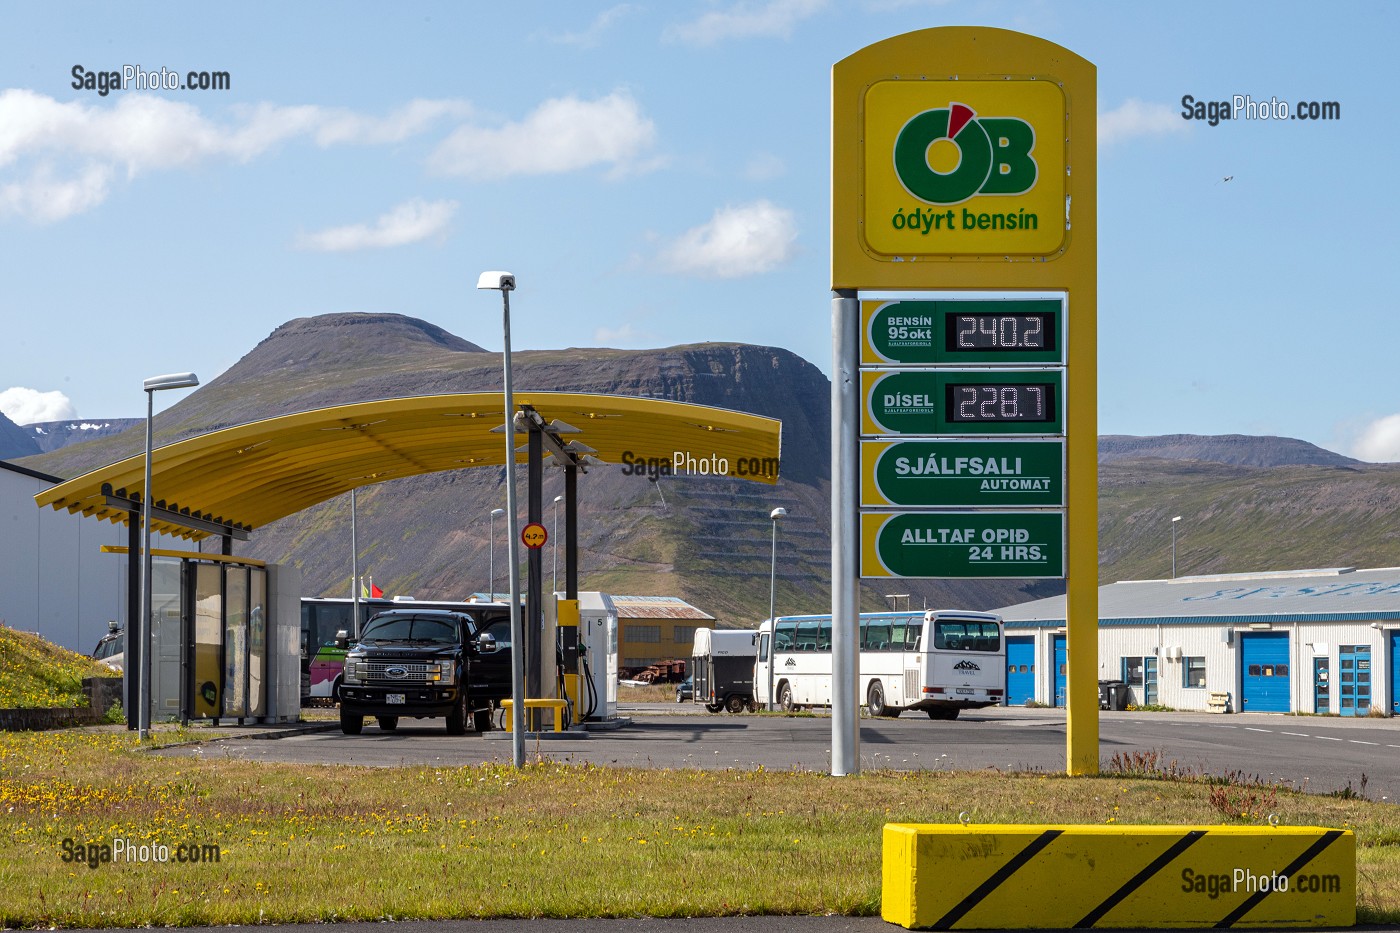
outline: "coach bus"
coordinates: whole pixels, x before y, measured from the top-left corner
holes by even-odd
[[[347,597],[303,597],[301,601],[301,693],[303,705],[333,702],[337,699],[347,649],[334,645],[337,631],[354,632],[354,599]],[[492,659],[508,658],[511,639],[509,620],[502,604],[448,601],[395,599],[364,597],[359,600],[361,625],[377,612],[398,608],[443,609],[468,613],[480,618],[483,610],[495,609],[494,619],[481,618],[481,628],[495,638],[499,650]]]
[[[1001,617],[996,614],[955,610],[932,610],[921,612],[867,612],[859,616],[859,695],[871,716],[893,717],[906,710],[921,710],[934,720],[954,720],[963,709],[975,709],[1003,703],[1006,689],[1006,651]],[[755,692],[785,710],[832,705],[832,618],[828,614],[776,618],[759,625],[755,666]],[[769,651],[772,642],[772,694],[769,698]]]

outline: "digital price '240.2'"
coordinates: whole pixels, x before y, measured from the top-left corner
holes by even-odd
[[[1053,321],[1048,314],[963,314],[948,317],[947,349],[951,351],[988,350],[1055,350]]]
[[[953,422],[1054,422],[1054,385],[1050,383],[1027,383],[1023,384],[952,384],[947,387],[947,408]]]

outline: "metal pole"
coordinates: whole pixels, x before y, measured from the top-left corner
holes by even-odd
[[[577,481],[578,467],[571,464],[565,467],[565,518],[566,528],[565,557],[566,583],[565,587],[566,599],[578,599],[577,502]]]
[[[490,601],[495,602],[497,598],[497,592],[494,574],[494,522],[496,518],[505,514],[505,510],[498,508],[490,511],[489,560],[488,570],[490,594]]]
[[[776,554],[776,533],[779,519],[786,515],[786,509],[776,508],[769,514],[772,525],[770,556],[770,601],[769,612],[770,634],[768,660],[767,709],[772,710],[776,708],[776,698],[774,694],[774,652],[776,641],[775,598]]]
[[[353,634],[356,640],[360,638],[361,630],[360,582],[358,566],[357,525],[357,489],[351,488],[351,539],[352,561],[352,618]]]
[[[547,664],[552,669],[552,657],[546,657],[546,651],[553,648],[543,645],[542,554],[538,547],[527,550],[526,620],[528,625],[526,636],[528,651],[526,659],[527,666],[526,695],[530,698],[540,698],[545,696],[544,670]],[[527,521],[538,524],[542,518],[542,474],[543,440],[541,427],[533,417],[529,421],[527,465]]]
[[[553,498],[553,525],[550,531],[550,536],[553,542],[553,575],[552,592],[558,593],[558,505],[564,496],[560,495]]]
[[[831,772],[833,776],[859,774],[859,615],[859,530],[858,526],[859,462],[858,438],[860,409],[858,364],[859,358],[859,303],[854,290],[833,291],[832,312],[833,360],[832,397],[832,608],[833,625],[832,688],[832,749]]]
[[[515,412],[511,360],[511,345],[509,299],[509,289],[502,287],[503,300],[504,370],[505,446],[507,487],[507,506],[506,511],[508,542],[509,588],[509,602],[512,644],[512,760],[515,768],[523,767],[525,760],[525,670],[524,645],[519,588],[518,522],[516,501],[515,440],[514,422]]]
[[[150,736],[150,711],[152,632],[152,620],[150,582],[152,567],[150,550],[153,425],[153,390],[147,389],[148,405],[145,436],[144,475],[142,502],[142,542],[140,588],[140,617],[139,638],[140,642],[139,675],[138,739],[145,740]]]

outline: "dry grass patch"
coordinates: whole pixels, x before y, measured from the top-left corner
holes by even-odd
[[[518,772],[504,766],[378,769],[268,765],[220,758],[214,745],[199,759],[158,757],[139,749],[127,733],[67,732],[0,736],[0,926],[176,925],[400,918],[674,916],[770,913],[869,915],[879,910],[881,826],[888,821],[954,822],[965,809],[976,823],[1223,823],[1205,785],[1150,777],[1065,778],[1061,776],[934,772],[873,772],[841,781],[813,772],[638,770],[537,762]],[[1367,921],[1400,920],[1400,819],[1395,808],[1357,799],[1307,796],[1280,789],[1275,812],[1283,823],[1356,828],[1361,907]],[[217,864],[84,864],[63,861],[63,839],[108,844],[119,837],[140,844],[193,842],[220,846]]]

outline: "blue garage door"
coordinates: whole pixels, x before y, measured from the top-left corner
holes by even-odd
[[[1286,712],[1290,711],[1289,672],[1289,641],[1287,632],[1252,632],[1241,634],[1242,712]]]
[[[1007,705],[1021,706],[1034,698],[1035,678],[1034,651],[1034,636],[1008,636],[1006,640],[1007,650]]]
[[[1054,681],[1054,707],[1062,708],[1066,706],[1067,662],[1066,636],[1061,634],[1053,635]]]
[[[1400,716],[1400,630],[1393,630],[1391,634],[1390,641],[1391,663],[1390,692],[1392,712]]]

